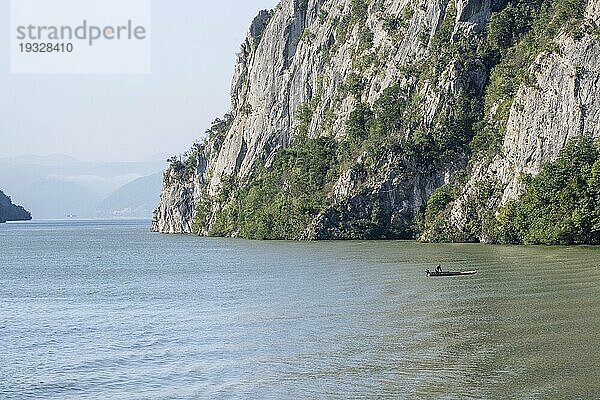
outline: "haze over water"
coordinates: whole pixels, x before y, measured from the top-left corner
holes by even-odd
[[[151,234],[147,222],[79,222],[71,221],[0,225],[0,398],[90,399],[299,398],[594,398],[600,397],[600,353],[596,338],[600,328],[599,268],[600,248],[508,247],[475,245],[431,245],[408,242],[321,242],[317,243],[261,242]],[[440,263],[452,270],[480,270],[475,277],[425,278],[424,270]]]

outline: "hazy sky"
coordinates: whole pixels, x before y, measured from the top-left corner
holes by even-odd
[[[161,153],[176,154],[184,152],[200,137],[213,119],[224,114],[230,108],[229,89],[237,53],[252,19],[260,9],[272,9],[279,0],[152,0],[152,73],[147,75],[15,75],[10,73],[9,42],[8,29],[0,30],[0,52],[5,55],[0,58],[0,158],[28,154],[65,154],[86,160],[119,161],[135,161],[144,160]],[[9,26],[9,0],[0,0],[1,27]]]

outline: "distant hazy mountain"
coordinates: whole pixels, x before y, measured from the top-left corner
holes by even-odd
[[[12,195],[13,200],[17,203],[26,205],[36,219],[45,219],[64,218],[69,215],[85,218],[96,217],[96,205],[124,186],[140,178],[147,177],[164,169],[165,165],[164,159],[144,162],[93,162],[81,161],[65,155],[52,155],[48,156],[23,156],[7,158],[0,158],[0,186]],[[121,211],[130,206],[133,210],[145,204],[148,196],[140,193],[140,200],[133,201],[129,204],[121,203]],[[154,190],[155,198],[160,194],[160,183]],[[141,209],[131,214],[145,214]],[[110,212],[119,210],[118,206]]]
[[[142,162],[100,162],[80,161],[68,156],[58,155],[51,156],[23,156],[0,159],[0,183],[5,191],[15,194],[37,181],[44,179],[74,183],[94,192],[107,196],[124,185],[136,179],[156,173],[165,169],[166,165],[165,160],[161,160]]]
[[[28,199],[26,204],[36,219],[58,219],[70,217],[85,218],[89,218],[93,217],[93,208],[96,203],[102,199],[102,195],[87,189],[77,184],[54,179],[44,179],[33,183],[15,194],[15,198],[22,199]]]
[[[72,163],[80,162],[79,160],[73,157],[67,155],[59,154],[54,154],[50,155],[41,156],[37,155],[24,155],[12,157],[0,158],[0,165],[5,164],[32,164],[44,166],[51,166],[62,165]]]
[[[106,198],[95,208],[94,216],[100,218],[151,218],[154,209],[158,203],[162,184],[163,172],[140,178],[122,187]]]
[[[7,196],[0,190],[0,224],[9,221],[22,221],[31,219],[31,214],[21,206],[14,205],[11,200],[11,198]]]

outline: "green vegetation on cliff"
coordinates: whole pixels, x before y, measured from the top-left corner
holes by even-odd
[[[515,96],[522,83],[534,84],[533,79],[528,72],[531,65],[539,54],[544,51],[555,51],[554,39],[561,30],[570,31],[579,26],[576,22],[583,17],[587,0],[509,0],[503,9],[493,14],[488,26],[485,52],[499,62],[491,71],[489,84],[486,89],[485,108],[488,112],[487,117],[477,124],[477,134],[474,138],[471,147],[476,154],[489,156],[501,153],[501,143],[505,133],[510,111]]]
[[[586,136],[571,142],[565,147],[556,161],[545,165],[540,174],[534,177],[527,175],[523,176],[523,182],[527,191],[519,200],[511,201],[501,209],[498,219],[499,224],[498,239],[502,243],[549,244],[600,244],[600,142]]]
[[[209,234],[217,236],[236,236],[254,239],[297,239],[312,220],[326,206],[325,187],[331,183],[333,175],[337,172],[336,158],[336,141],[328,138],[310,139],[299,137],[290,149],[282,149],[271,166],[259,166],[249,184],[243,186],[238,191],[236,183],[230,179],[224,181],[220,201],[224,206]],[[203,226],[197,226],[201,231]],[[233,199],[229,194],[234,194]]]
[[[411,238],[426,230],[432,241],[474,241],[484,236],[499,241],[537,243],[572,243],[589,242],[593,231],[579,215],[588,214],[585,210],[570,218],[580,232],[573,234],[568,221],[557,234],[541,233],[539,227],[531,231],[524,224],[530,204],[542,207],[527,196],[535,196],[535,180],[528,177],[530,186],[523,204],[511,203],[503,210],[501,222],[496,219],[494,204],[498,191],[493,181],[479,182],[468,206],[466,223],[462,232],[456,232],[448,221],[450,205],[459,195],[468,178],[465,168],[470,161],[490,159],[500,154],[510,110],[518,89],[524,84],[534,84],[530,68],[537,56],[544,51],[555,51],[554,38],[562,31],[574,31],[584,12],[586,0],[512,0],[497,2],[487,29],[466,39],[455,32],[457,9],[455,1],[449,1],[442,23],[433,38],[423,34],[419,41],[428,47],[428,56],[409,65],[398,65],[400,78],[381,91],[378,100],[372,101],[373,79],[382,57],[374,46],[374,36],[368,25],[370,1],[351,0],[348,14],[339,16],[333,39],[322,48],[324,62],[329,63],[341,44],[353,35],[359,39],[350,51],[352,68],[321,121],[322,131],[309,138],[314,117],[321,105],[323,83],[327,77],[319,76],[312,98],[296,110],[296,132],[289,148],[279,150],[274,158],[257,162],[251,176],[241,181],[234,176],[222,178],[220,192],[214,196],[204,195],[197,206],[194,230],[217,236],[234,236],[257,239],[295,239],[301,236],[317,216],[331,217],[336,223],[336,237],[358,239]],[[362,189],[366,182],[381,182],[393,176],[406,180],[421,179],[438,182],[445,173],[452,181],[438,189],[416,215],[392,215],[379,193]],[[336,180],[347,171],[358,172],[351,194],[361,201],[331,205],[331,191]],[[392,40],[402,40],[414,10],[408,6],[397,18],[381,17],[384,29]],[[219,150],[231,125],[232,117],[216,120],[209,132],[211,146]],[[343,101],[351,101],[355,105],[345,121],[344,134],[333,132],[333,118]],[[191,153],[184,162],[173,160],[173,168],[191,168],[197,159]],[[427,91],[435,91],[436,111],[430,114]],[[449,75],[459,83],[456,88],[445,87]],[[590,190],[581,192],[580,204],[590,200]],[[309,43],[315,36],[306,29],[302,38]],[[349,210],[354,204],[364,204],[363,210]],[[322,12],[318,18],[324,21],[328,16]]]
[[[503,8],[493,13],[488,26],[485,39],[477,50],[478,57],[491,68],[490,77],[483,100],[485,113],[480,120],[471,125],[475,132],[469,145],[472,152],[471,161],[490,159],[502,153],[502,141],[505,135],[510,112],[516,93],[522,84],[535,85],[534,77],[529,74],[530,67],[540,53],[556,51],[555,38],[561,31],[574,34],[585,11],[586,0],[509,0]],[[466,183],[464,174],[459,174],[454,180],[452,187],[444,187],[435,192],[433,197],[435,201],[431,203],[426,212],[427,218],[423,227],[428,240],[439,241],[477,241],[482,237],[494,241],[497,236],[495,214],[492,210],[500,194],[493,181],[480,182],[469,199],[467,214],[468,221],[461,231],[456,231],[454,226],[448,220],[451,204],[461,192],[460,188]]]

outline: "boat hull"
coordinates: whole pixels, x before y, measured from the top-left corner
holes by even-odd
[[[465,271],[463,272],[440,272],[442,273],[434,272],[430,272],[426,275],[429,277],[445,277],[464,276],[475,275],[479,271]]]

